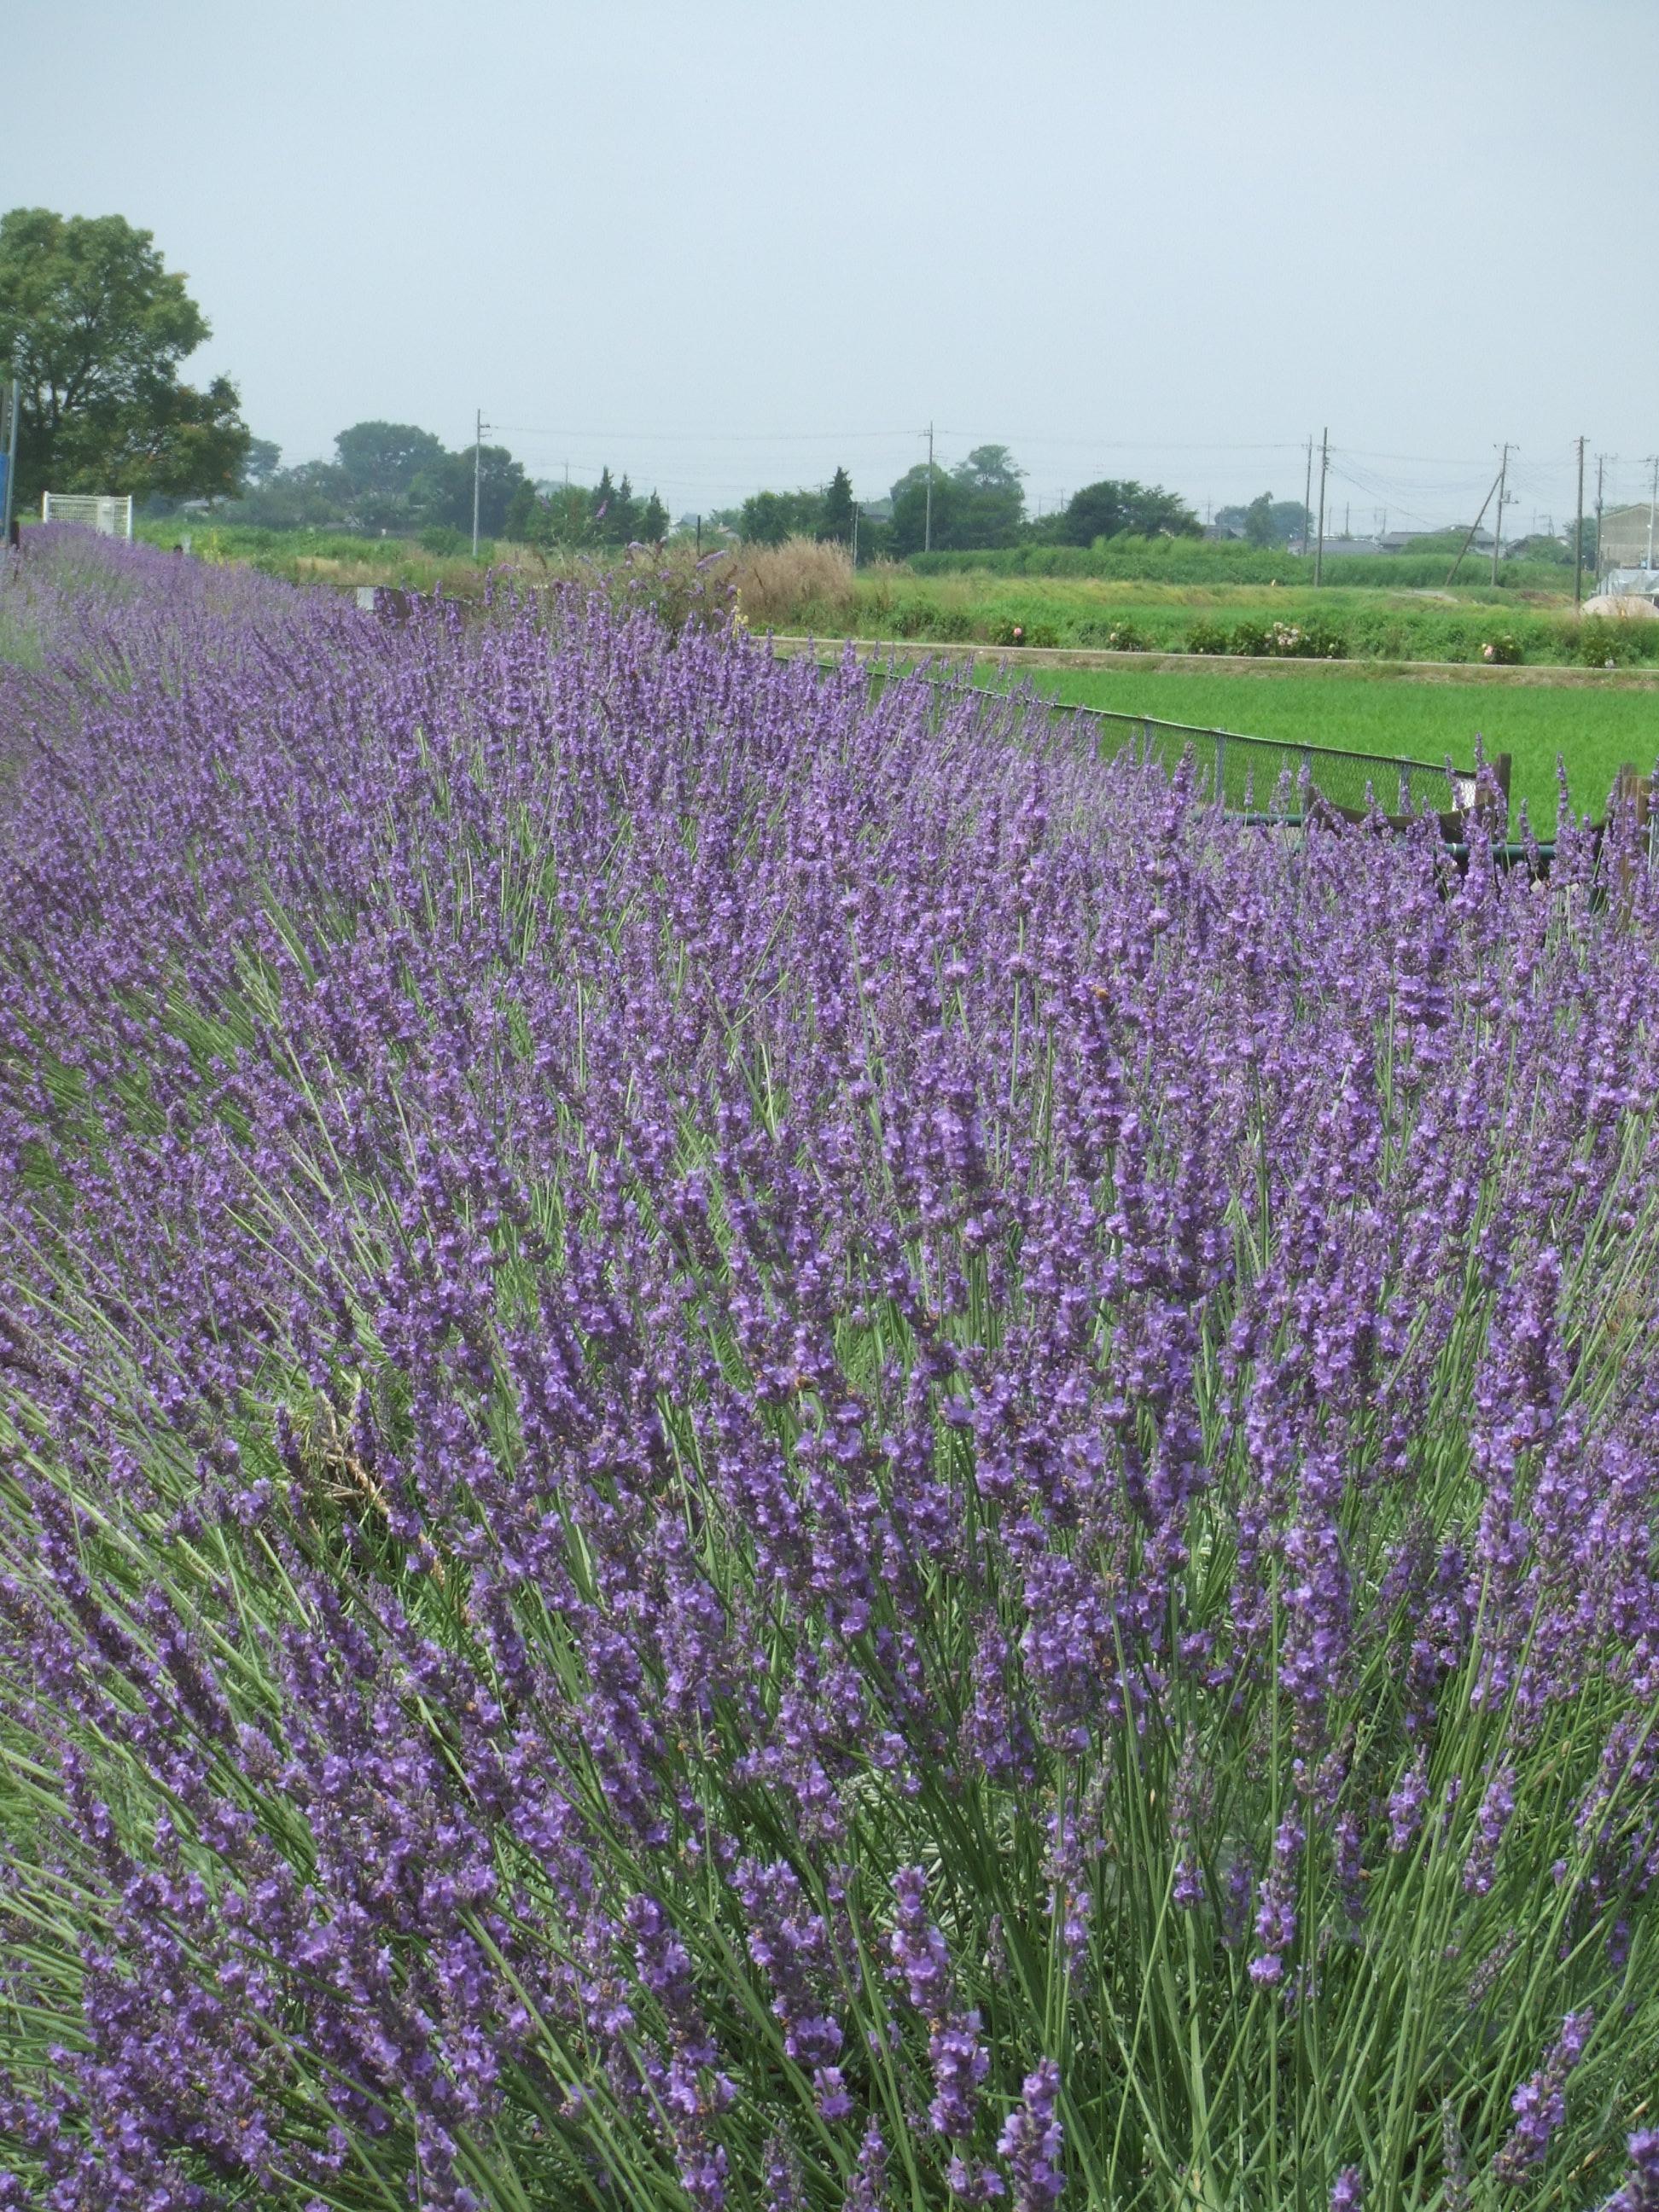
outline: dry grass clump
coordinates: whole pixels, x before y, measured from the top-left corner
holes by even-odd
[[[752,544],[739,547],[721,567],[721,580],[736,586],[739,613],[754,628],[799,628],[841,630],[850,628],[858,601],[853,567],[846,547],[797,535],[775,546]]]

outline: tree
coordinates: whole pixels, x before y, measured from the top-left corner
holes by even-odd
[[[149,234],[117,216],[67,217],[36,207],[13,210],[0,218],[0,359],[20,387],[17,501],[33,501],[44,489],[212,495],[234,493],[251,441],[234,386],[222,376],[200,391],[179,382],[178,365],[211,334],[207,320],[185,290],[183,274],[167,271]]]
[[[347,515],[350,493],[343,472],[331,463],[314,461],[275,471],[248,489],[238,507],[238,519],[272,529],[339,526]]]
[[[604,532],[606,542],[624,546],[635,541],[638,536],[639,503],[634,493],[629,474],[624,471],[616,490]]]
[[[653,544],[660,543],[668,532],[669,516],[665,507],[654,488],[641,509],[638,524],[638,537],[642,543]]]
[[[375,420],[359,422],[337,434],[335,441],[337,460],[355,492],[393,497],[407,493],[415,478],[424,470],[434,469],[443,459],[446,448],[434,434],[412,425]]]
[[[436,463],[421,470],[408,487],[409,512],[425,524],[444,524],[471,534],[473,518],[474,482],[474,449],[469,448],[460,453],[442,453]],[[480,449],[478,471],[478,517],[480,532],[490,538],[502,534],[511,501],[526,475],[522,466],[504,447],[485,446]]]
[[[240,482],[244,492],[264,487],[280,472],[281,447],[273,441],[255,438],[251,440],[243,460]]]
[[[913,467],[892,486],[891,549],[895,557],[902,558],[925,549],[928,534],[928,465],[923,462]],[[933,550],[943,550],[957,544],[955,525],[964,498],[963,489],[952,475],[935,463],[932,472],[931,540]]]
[[[1300,545],[1310,532],[1311,518],[1300,501],[1274,500],[1271,492],[1265,492],[1244,507],[1229,507],[1218,509],[1214,520],[1218,526],[1242,533],[1248,543],[1259,547],[1285,547],[1294,543]]]
[[[1055,536],[1060,543],[1085,545],[1125,533],[1145,536],[1184,536],[1201,534],[1198,518],[1181,498],[1158,486],[1146,487],[1133,480],[1103,480],[1085,487],[1074,495],[1059,519]]]
[[[532,544],[543,542],[545,533],[541,526],[544,503],[538,496],[533,485],[526,479],[517,486],[508,503],[501,533],[514,543]]]
[[[1273,499],[1270,492],[1265,492],[1253,501],[1245,510],[1243,526],[1246,542],[1258,547],[1267,547],[1275,544],[1273,513]]]
[[[744,501],[738,514],[738,532],[744,542],[775,545],[793,536],[817,536],[823,526],[825,509],[824,494],[805,488],[792,493],[762,491]]]
[[[838,466],[824,495],[820,534],[824,538],[845,544],[850,543],[853,535],[854,502],[850,477],[845,467]]]
[[[936,527],[933,542],[960,549],[1009,547],[1017,542],[1024,512],[1024,471],[1015,465],[1009,449],[1001,444],[976,447],[951,473],[963,495],[953,514],[947,538],[942,542]]]

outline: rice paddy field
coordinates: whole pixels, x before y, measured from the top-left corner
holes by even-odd
[[[1480,744],[1489,757],[1508,751],[1513,759],[1511,802],[1525,804],[1532,827],[1541,836],[1554,829],[1558,813],[1558,767],[1565,773],[1571,808],[1599,820],[1622,763],[1650,775],[1659,759],[1659,690],[1614,676],[1587,684],[1456,683],[1392,673],[1296,667],[1256,673],[1066,670],[1048,673],[1023,667],[1018,674],[1046,696],[1108,709],[1268,738],[1469,765]],[[978,680],[998,680],[988,668]]]
[[[1460,871],[1435,828],[1257,827],[1150,763],[1091,757],[1038,713],[775,654],[727,607],[584,590],[363,612],[348,597],[59,531],[0,571],[0,2205],[8,2212],[1656,2212],[1659,2142],[1659,884],[1632,820],[1561,835],[1547,879],[1496,866],[1474,815]]]

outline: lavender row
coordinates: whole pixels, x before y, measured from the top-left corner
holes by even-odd
[[[1279,838],[1229,822],[1154,770],[1090,759],[1013,704],[994,727],[921,684],[785,664],[719,624],[669,635],[644,607],[417,608],[399,625],[186,563],[59,550],[29,577],[29,666],[1,693],[16,769],[0,818],[0,2205],[335,2207],[1161,2205],[1659,2202],[1656,1927],[1656,1077],[1659,897],[1630,840],[1562,835],[1549,886],[1447,865],[1436,832]]]

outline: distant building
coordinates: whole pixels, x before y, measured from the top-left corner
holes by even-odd
[[[1644,501],[1635,504],[1604,509],[1601,520],[1597,566],[1599,574],[1612,569],[1647,569],[1650,565],[1650,548],[1653,546],[1652,562],[1659,562],[1659,538],[1653,535],[1653,509]]]

